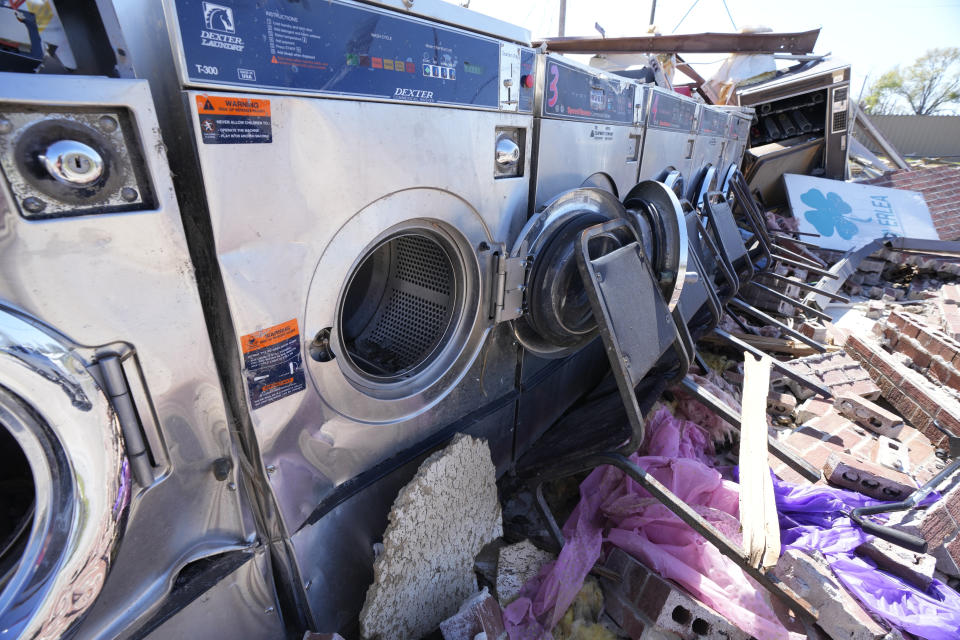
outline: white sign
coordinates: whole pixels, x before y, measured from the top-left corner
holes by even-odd
[[[939,239],[923,195],[918,192],[859,184],[802,175],[783,174],[789,203],[800,231],[819,234],[819,238],[803,238],[825,248],[844,251],[859,248],[878,238],[895,236],[923,239]]]

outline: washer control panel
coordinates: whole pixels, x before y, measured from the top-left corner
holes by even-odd
[[[695,101],[675,93],[656,88],[652,88],[649,99],[650,104],[647,122],[648,127],[690,132],[694,130],[698,105]]]
[[[181,53],[181,76],[185,85],[215,88],[223,86],[414,103],[424,103],[516,111],[531,111],[532,100],[524,102],[521,67],[525,58],[534,56],[531,49],[392,11],[342,0],[324,0],[320,2],[292,2],[281,0],[174,0]]]
[[[636,93],[637,87],[631,82],[579,68],[554,56],[547,55],[545,66],[542,112],[544,116],[566,119],[613,122],[630,125],[635,122]]]

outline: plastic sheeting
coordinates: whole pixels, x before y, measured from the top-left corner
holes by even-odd
[[[871,560],[855,555],[854,549],[871,538],[845,516],[851,509],[878,503],[859,494],[844,490],[817,486],[794,486],[773,478],[784,547],[822,553],[838,579],[872,614],[883,619],[893,626],[929,640],[954,640],[960,637],[960,594],[938,580],[934,580],[925,592],[897,577],[879,570]],[[934,502],[938,496],[931,495],[927,502]]]
[[[504,622],[511,640],[537,640],[550,637],[549,632],[572,603],[590,569],[600,558],[606,545],[619,546],[668,579],[673,580],[742,629],[761,639],[786,639],[790,636],[772,611],[766,592],[714,547],[618,469],[606,466],[595,469],[580,486],[580,502],[563,527],[566,542],[556,562],[543,567],[537,577],[526,584],[517,600],[505,607]],[[739,543],[738,487],[704,462],[703,454],[709,443],[702,429],[693,423],[675,418],[663,407],[647,423],[650,434],[648,456],[631,456],[631,461],[646,470],[730,538]]]

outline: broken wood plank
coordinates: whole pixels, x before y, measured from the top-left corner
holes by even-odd
[[[808,345],[794,340],[772,337],[761,336],[739,332],[730,332],[733,336],[762,351],[785,354],[793,356],[814,355],[817,351]],[[729,344],[717,336],[709,334],[702,338],[702,342],[724,345]],[[840,349],[834,345],[825,345],[828,352]]]
[[[758,360],[749,353],[744,353],[744,376],[741,433],[739,453],[740,485],[739,507],[744,547],[752,564],[761,570],[775,566],[780,554],[779,526],[772,481],[768,464],[766,403],[769,392],[771,360],[768,356]]]
[[[534,42],[534,47],[546,42],[549,51],[565,53],[686,53],[784,53],[805,54],[813,52],[819,33],[819,29],[802,32],[774,33],[709,33],[653,35],[603,38],[585,37],[553,37]]]

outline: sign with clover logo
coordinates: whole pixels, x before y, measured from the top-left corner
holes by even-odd
[[[858,248],[878,238],[894,236],[929,239],[939,239],[922,194],[917,192],[886,188],[801,175],[785,174],[784,180],[791,209],[800,231],[818,234],[818,237],[804,238],[827,249],[844,251]]]

